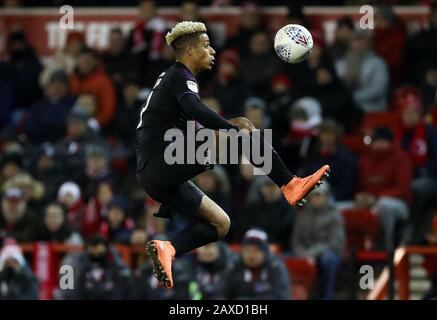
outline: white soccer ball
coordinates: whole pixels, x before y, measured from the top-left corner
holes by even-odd
[[[285,62],[293,64],[298,63],[306,59],[310,53],[313,47],[313,39],[311,33],[304,27],[300,25],[296,24],[290,24],[285,26],[278,30],[275,36],[274,43],[275,52],[279,58]]]

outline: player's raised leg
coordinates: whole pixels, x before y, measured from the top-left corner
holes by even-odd
[[[230,217],[214,202],[208,196],[204,195],[197,212],[197,218],[193,221],[183,230],[170,241],[152,240],[146,246],[146,250],[152,261],[155,275],[163,287],[173,288],[172,267],[172,262],[175,256],[183,254],[212,242],[214,242],[225,237],[230,227]]]
[[[256,140],[256,145],[260,146],[262,150],[268,150],[264,148],[266,146],[270,147],[272,154],[272,166],[271,171],[268,175],[271,179],[281,190],[289,203],[294,206],[301,206],[305,204],[307,194],[324,182],[324,179],[329,176],[329,171],[330,169],[328,165],[323,166],[312,175],[302,178],[292,175],[288,170],[280,157],[271,145],[261,136],[252,134],[253,130],[256,130],[255,126],[247,118],[241,117],[228,120],[228,122],[242,129],[246,129],[252,140]],[[217,155],[220,151],[220,148],[228,145],[223,143],[223,136],[219,136],[220,133],[216,132]],[[244,155],[251,161],[251,154]]]

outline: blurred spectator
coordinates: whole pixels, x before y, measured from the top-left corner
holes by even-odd
[[[14,243],[5,243],[0,252],[0,300],[38,300],[38,296],[39,286],[38,281],[31,269],[27,264],[20,247]]]
[[[429,24],[427,28],[413,35],[407,39],[406,51],[408,68],[409,74],[408,78],[413,84],[420,85],[425,73],[426,68],[431,64],[436,65],[437,63],[437,43],[433,40],[437,38],[437,5],[431,5],[431,11],[429,17]]]
[[[21,30],[17,30],[10,33],[8,41],[10,60],[13,69],[11,74],[12,78],[13,89],[16,94],[16,108],[25,110],[29,108],[35,100],[41,97],[41,91],[38,82],[38,77],[42,69],[42,66],[33,48],[30,44],[25,34]]]
[[[405,57],[406,27],[402,21],[395,14],[391,6],[385,5],[381,5],[375,9],[375,28],[373,31],[373,47],[376,54],[383,58],[389,68],[391,81],[393,85],[399,85],[404,81],[405,73]]]
[[[196,251],[196,267],[195,269],[196,277],[203,300],[220,300],[224,299],[224,289],[231,270],[235,261],[224,242],[214,242],[199,248]]]
[[[266,32],[265,26],[262,20],[261,11],[258,5],[252,2],[248,1],[241,5],[240,24],[238,30],[235,35],[231,36],[227,41],[224,48],[232,48],[236,50],[241,57],[248,57],[250,53],[250,42],[253,35],[259,32]]]
[[[0,220],[0,233],[9,237],[12,237],[21,243],[26,242],[31,242],[36,240],[36,227],[38,224],[38,219],[34,212],[30,211],[27,206],[27,203],[24,192],[18,188],[10,188],[3,193]]]
[[[150,260],[146,260],[143,265],[138,268],[135,272],[135,284],[134,293],[135,299],[142,300],[198,300],[202,297],[197,284],[194,280],[191,274],[190,266],[187,260],[183,258],[175,260],[172,266],[172,271],[174,283],[174,288],[170,290],[161,287],[153,272],[153,267]]]
[[[294,220],[295,211],[289,206],[282,196],[280,189],[266,176],[259,176],[255,181],[259,194],[259,198],[257,198],[256,202],[245,207],[243,211],[239,216],[241,223],[241,230],[246,230],[251,227],[259,227],[265,230],[269,235],[271,241],[280,244],[285,251],[288,247]]]
[[[230,118],[242,116],[244,103],[249,94],[249,90],[245,82],[240,77],[238,73],[240,66],[240,56],[233,50],[225,50],[219,55],[218,60],[219,64],[217,73],[212,84],[211,95],[217,98],[222,109],[224,118]]]
[[[213,170],[209,170],[202,173],[196,176],[193,181],[202,191],[222,208],[227,213],[230,209],[231,200],[230,195],[230,184],[229,179],[226,173],[222,167],[216,166]]]
[[[194,21],[201,22],[205,24],[208,31],[208,35],[210,40],[211,45],[215,50],[220,49],[216,40],[216,36],[207,21],[202,18],[200,12],[200,4],[198,0],[183,0],[180,6],[180,11],[181,21]]]
[[[66,42],[63,50],[57,52],[52,58],[47,60],[45,64],[44,68],[39,77],[39,82],[42,88],[46,87],[52,74],[59,71],[63,71],[69,75],[73,72],[75,65],[77,57],[84,46],[85,48],[85,36],[82,32],[76,31],[69,31],[67,35]]]
[[[324,118],[331,118],[337,121],[345,128],[347,132],[353,132],[359,124],[363,113],[353,100],[352,95],[348,88],[346,88],[341,80],[336,76],[334,68],[330,66],[320,66],[315,73],[316,82],[313,95],[320,103],[322,108]]]
[[[55,199],[57,191],[59,187],[64,179],[64,174],[63,169],[61,165],[57,160],[54,146],[48,143],[44,143],[37,149],[35,158],[31,168],[32,169],[31,173],[34,178],[42,182],[45,188],[45,198],[49,200]]]
[[[409,214],[408,206],[411,200],[411,185],[413,170],[408,154],[394,143],[394,136],[390,129],[383,127],[377,127],[374,132],[372,138],[371,149],[360,157],[358,169],[358,192],[355,197],[356,205],[358,209],[368,209],[373,208],[374,212],[379,216],[383,233],[382,236],[382,245],[385,250],[393,250],[396,239],[396,230],[400,223],[404,223],[407,221]]]
[[[96,112],[97,108],[96,97],[91,94],[80,94],[77,98],[70,113],[83,114],[87,119],[87,124],[91,127],[96,131],[100,130],[100,126],[94,122],[95,120],[94,116]]]
[[[45,207],[43,223],[37,230],[36,240],[40,241],[44,241],[76,245],[82,244],[82,239],[79,233],[74,232],[70,229],[68,225],[68,221],[65,216],[64,209],[59,205],[55,203],[52,203]]]
[[[44,100],[35,104],[29,112],[27,120],[26,132],[32,142],[36,144],[39,144],[43,142],[56,142],[62,139],[65,135],[67,118],[69,111],[73,105],[76,97],[71,96],[69,92],[69,80],[67,74],[63,71],[57,71],[50,76],[45,91],[46,96]]]
[[[342,144],[343,129],[335,121],[328,119],[322,122],[319,127],[319,137],[318,142],[304,161],[302,161],[302,165],[299,171],[299,175],[303,176],[307,176],[314,172],[324,164],[330,165],[331,169],[329,180],[333,195],[336,201],[343,201],[352,200],[355,193],[357,180],[357,158]]]
[[[246,100],[245,105],[245,112],[244,116],[258,129],[265,129],[270,127],[270,119],[266,112],[266,103],[263,99],[256,97],[251,97]]]
[[[67,118],[67,136],[56,146],[56,152],[59,154],[60,160],[63,164],[67,178],[78,182],[82,176],[86,166],[86,157],[88,150],[94,146],[99,146],[104,148],[106,144],[97,132],[93,131],[87,124],[88,118],[85,114],[77,111],[72,111]]]
[[[284,64],[280,67],[287,70],[287,73],[292,79],[297,91],[304,96],[306,95],[311,96],[317,91],[317,78],[316,73],[319,68],[331,69],[332,62],[326,50],[326,43],[324,35],[321,31],[317,30],[312,31],[313,43],[313,47],[308,57],[300,63],[294,64]]]
[[[245,234],[242,246],[241,257],[232,268],[227,279],[224,290],[226,299],[237,300],[245,299],[282,300],[286,300],[290,298],[290,281],[288,272],[283,262],[270,251],[267,233],[260,229],[250,229]]]
[[[79,276],[75,287],[74,298],[82,300],[113,300],[128,299],[132,298],[133,282],[132,274],[129,268],[122,262],[120,258],[109,245],[106,240],[99,236],[93,236],[86,244],[86,252],[84,260],[80,266]]]
[[[269,95],[272,77],[280,71],[280,61],[274,52],[268,32],[261,31],[253,34],[250,39],[249,46],[249,54],[242,56],[245,58],[241,63],[241,74],[243,79],[258,96],[262,98],[267,98]]]
[[[342,259],[345,245],[345,233],[343,221],[341,214],[336,210],[334,201],[327,183],[325,183],[312,191],[308,198],[309,202],[307,206],[297,214],[293,233],[292,244],[293,252],[296,256],[309,258],[316,260],[317,270],[319,278],[319,298],[324,300],[333,298],[335,290],[337,271]]]
[[[100,126],[104,128],[111,120],[114,116],[116,99],[114,87],[110,79],[99,62],[96,52],[89,48],[83,47],[77,57],[77,63],[75,72],[70,76],[72,94],[79,95],[84,93],[93,95],[95,97],[97,104],[97,109],[94,116],[98,121]]]
[[[274,128],[273,133],[273,145],[279,147],[282,138],[288,131],[289,125],[288,118],[283,116],[288,113],[288,111],[293,102],[297,99],[298,93],[291,79],[285,74],[278,74],[272,78],[271,90],[272,94],[268,101],[269,105],[268,110],[271,117],[271,128]]]
[[[63,206],[67,213],[67,217],[68,225],[73,231],[81,232],[82,226],[82,221],[86,207],[86,205],[82,199],[80,187],[76,183],[69,181],[62,183],[58,190],[57,197],[58,203]]]
[[[100,227],[100,234],[111,243],[129,244],[131,238],[131,234],[134,228],[134,221],[129,216],[129,206],[127,200],[120,196],[114,196],[108,204],[107,207],[107,218],[102,223]]]
[[[45,187],[43,183],[33,178],[29,173],[25,172],[21,172],[16,175],[12,178],[6,181],[3,185],[3,190],[6,190],[14,188],[19,188],[23,192],[28,208],[34,210],[39,211],[41,204],[41,202],[45,200]]]
[[[17,153],[14,153],[10,154],[4,153],[4,157],[0,158],[1,159],[0,164],[1,171],[0,172],[0,183],[1,187],[3,185],[5,181],[7,181],[11,179],[23,170],[23,160],[21,155]]]
[[[0,109],[0,134],[4,127],[10,123],[11,119],[11,115],[14,108],[16,99],[12,81],[12,65],[4,61],[0,61],[0,105],[2,106]]]
[[[116,184],[118,180],[116,174],[112,171],[111,171],[109,155],[106,150],[102,147],[98,146],[93,146],[88,149],[86,153],[86,165],[85,169],[84,174],[80,182],[82,192],[85,199],[88,199],[96,193],[97,187],[100,182],[105,180],[109,181],[113,184]]]
[[[431,209],[435,201],[437,194],[437,129],[433,126],[426,124],[422,116],[422,112],[420,102],[420,98],[410,94],[405,100],[402,110],[402,122],[397,133],[397,140],[401,147],[408,153],[414,168],[414,179],[412,183],[413,197],[410,220],[412,223],[413,233],[413,242],[417,240],[417,236],[423,234],[423,222],[427,220],[426,217],[427,210]]]
[[[122,89],[122,98],[117,107],[113,123],[113,131],[118,138],[122,141],[124,145],[133,147],[134,145],[136,130],[132,124],[138,122],[139,120],[140,109],[143,102],[141,89],[138,80],[134,78],[128,78],[124,83]]]
[[[139,0],[139,11],[140,21],[138,21],[131,32],[127,43],[127,47],[135,56],[136,68],[138,71],[139,76],[142,76],[142,85],[152,86],[156,79],[157,78],[149,79],[144,76],[147,74],[148,70],[154,63],[154,61],[160,57],[165,46],[164,40],[164,36],[168,29],[168,26],[165,20],[157,16],[156,8],[156,4],[154,0]]]
[[[336,28],[335,30],[333,43],[327,48],[328,53],[333,61],[343,58],[346,54],[348,49],[349,44],[349,40],[354,29],[354,23],[352,19],[348,16],[344,16],[339,20],[337,22]]]
[[[389,81],[389,72],[386,63],[378,56],[374,53],[370,46],[370,36],[363,30],[353,32],[349,45],[349,49],[346,55],[343,59],[337,60],[335,67],[339,76],[352,91],[354,100],[364,112],[384,111],[386,107],[386,98]]]
[[[290,107],[288,113],[289,127],[287,135],[283,136],[281,143],[281,154],[285,163],[287,163],[287,167],[293,172],[297,171],[301,165],[302,159],[306,157],[308,153],[315,141],[315,138],[318,134],[318,125],[322,122],[321,105],[317,100],[311,97],[304,97],[295,101]]]
[[[432,123],[437,124],[437,64],[432,65],[426,69],[424,78],[424,82],[422,85],[422,97],[424,112],[426,114],[432,113],[434,118]]]
[[[85,239],[89,239],[90,236],[98,232],[103,219],[107,217],[108,205],[114,197],[114,186],[111,181],[103,180],[97,186],[95,196],[91,197],[87,205],[86,209],[85,214],[82,220],[82,234]]]
[[[107,50],[101,56],[106,72],[111,78],[118,92],[120,92],[126,76],[130,74],[134,73],[133,58],[126,48],[126,41],[123,34],[122,30],[119,28],[114,28],[110,30],[109,39],[109,46]]]

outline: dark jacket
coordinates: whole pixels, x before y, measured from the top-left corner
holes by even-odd
[[[242,213],[240,218],[242,231],[254,227],[258,227],[264,229],[269,235],[271,242],[280,244],[284,249],[288,247],[289,241],[293,227],[295,212],[291,206],[287,203],[285,199],[281,197],[273,203],[267,203],[261,199],[256,203],[245,208]]]
[[[357,160],[354,154],[341,145],[334,154],[321,152],[320,147],[316,146],[309,156],[302,162],[303,164],[299,171],[299,175],[303,176],[307,176],[314,173],[316,171],[322,166],[328,164],[331,168],[331,173],[329,179],[329,183],[332,189],[335,200],[338,201],[352,200],[355,193],[357,181]]]
[[[28,242],[32,242],[36,240],[36,235],[37,230],[36,230],[39,223],[39,219],[34,212],[27,209],[27,210],[21,219],[13,225],[8,225],[4,218],[3,214],[0,213],[0,233],[5,233],[9,237],[15,238],[17,242],[22,243]]]
[[[76,98],[72,96],[67,96],[55,101],[51,101],[47,98],[33,106],[30,111],[28,117],[25,131],[33,143],[37,144],[48,141],[51,142],[58,142],[64,137],[66,128],[66,123],[69,111],[73,105]]]
[[[246,267],[241,259],[230,271],[225,287],[225,298],[234,300],[239,299],[254,299],[258,300],[262,299],[271,300],[285,300],[290,299],[290,281],[288,272],[283,262],[277,257],[269,253],[266,257],[264,264],[257,270],[251,270]]]
[[[190,267],[187,261],[183,259],[176,259],[173,264],[172,269],[174,284],[174,288],[170,290],[161,287],[153,272],[153,267],[148,259],[135,273],[135,280],[134,295],[135,299],[144,300],[191,300],[195,298],[198,299],[198,295],[199,293],[197,284],[191,276]]]
[[[38,280],[27,265],[23,265],[18,273],[13,272],[8,268],[4,268],[0,273],[0,300],[37,300],[39,297],[39,287]]]
[[[211,263],[202,263],[197,260],[196,275],[197,282],[202,295],[202,299],[207,300],[211,300],[224,299],[224,293],[226,281],[230,275],[230,272],[235,262],[235,258],[228,250],[225,244],[219,243],[220,255],[217,260]]]
[[[345,244],[345,233],[343,219],[341,215],[335,208],[333,204],[327,204],[324,208],[316,209],[309,205],[297,214],[292,241],[293,253],[298,256],[303,256],[315,258],[327,250],[332,250],[342,257]]]
[[[81,264],[82,268],[79,272],[79,276],[77,282],[77,288],[75,288],[74,297],[75,299],[86,300],[111,300],[130,299],[132,298],[133,280],[131,271],[120,259],[117,255],[110,253],[106,261],[102,264],[91,261],[88,256],[85,256],[84,260]]]

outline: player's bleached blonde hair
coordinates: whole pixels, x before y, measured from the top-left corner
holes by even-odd
[[[171,31],[166,34],[166,41],[169,46],[177,39],[182,36],[200,32],[206,32],[207,30],[205,24],[200,22],[187,21],[183,21],[178,23],[173,27]]]

